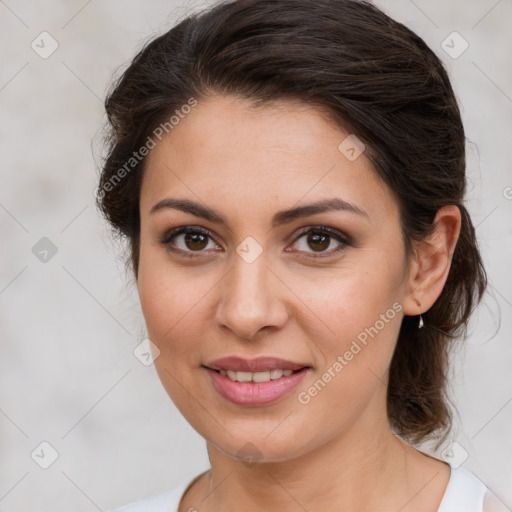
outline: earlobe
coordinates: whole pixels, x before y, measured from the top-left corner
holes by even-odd
[[[439,209],[433,222],[433,229],[431,234],[421,241],[413,243],[415,256],[410,267],[409,282],[409,292],[404,300],[404,314],[412,316],[426,312],[435,302],[441,293],[448,277],[454,251],[459,237],[461,226],[461,216],[459,208],[454,205],[448,205]]]

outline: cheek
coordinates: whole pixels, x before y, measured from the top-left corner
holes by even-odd
[[[159,254],[155,251],[141,247],[141,251],[137,287],[142,310],[150,338],[159,348],[163,352],[171,348],[168,343],[163,343],[167,338],[171,338],[182,329],[187,322],[187,312],[193,310],[193,306],[198,300],[190,290],[182,276],[179,272],[174,272]]]
[[[202,339],[200,328],[205,319],[199,318],[201,310],[201,298],[207,291],[200,286],[191,288],[191,280],[184,278],[180,272],[173,272],[168,265],[158,265],[156,259],[144,258],[142,255],[139,269],[138,288],[139,296],[149,338],[159,348],[159,355],[154,360],[155,367],[164,388],[172,400],[180,410],[193,414],[197,413],[192,406],[189,390],[194,390],[194,383],[201,360],[198,340]]]
[[[397,309],[401,309],[400,301],[402,300],[403,288],[402,268],[396,264],[393,269],[378,261],[369,261],[365,262],[360,260],[355,264],[347,265],[346,268],[330,271],[313,282],[307,279],[294,281],[294,292],[301,300],[296,302],[298,308],[302,308],[307,315],[297,313],[297,317],[307,317],[311,321],[308,330],[315,324],[318,335],[322,335],[325,341],[331,343],[337,340],[345,343],[376,323],[378,328],[382,329],[381,315],[385,315],[386,326],[398,316],[400,321]]]
[[[313,438],[320,429],[327,440],[338,434],[340,428],[347,428],[367,410],[373,409],[376,420],[385,416],[385,390],[388,369],[392,358],[402,319],[402,310],[397,287],[387,278],[377,281],[377,275],[369,272],[367,276],[354,276],[330,282],[329,291],[308,296],[308,303],[321,319],[314,322],[318,327],[316,334],[310,330],[312,339],[316,339],[320,360],[313,378],[297,390],[296,402],[305,420],[300,429],[305,439],[310,434]],[[377,407],[367,408],[378,392]],[[325,421],[325,410],[329,410],[329,422]],[[325,323],[329,328],[329,336],[322,335],[326,330]]]
[[[206,341],[204,330],[212,311],[208,308],[208,300],[219,277],[199,267],[181,268],[171,264],[165,252],[151,247],[141,248],[138,283],[137,283],[140,302],[150,340],[160,349],[160,355],[155,361],[155,367],[166,368],[174,374],[178,373],[186,380],[191,368],[199,367],[202,355],[200,351],[201,341]]]
[[[382,252],[371,251],[364,254],[356,262],[337,272],[331,272],[313,285],[305,283],[301,289],[299,281],[293,291],[300,297],[304,297],[303,310],[315,312],[303,316],[304,328],[318,349],[318,372],[320,379],[317,388],[322,390],[323,397],[319,399],[314,398],[316,390],[311,390],[304,399],[320,403],[326,400],[334,404],[341,400],[345,403],[345,413],[352,407],[365,403],[383,378],[384,381],[393,354],[403,315],[401,302],[404,284],[402,263],[398,253],[395,260],[379,256]],[[324,384],[327,389],[323,391]]]

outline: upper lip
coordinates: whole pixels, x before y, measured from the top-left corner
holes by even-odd
[[[273,369],[294,370],[298,370],[308,366],[308,365],[287,360],[281,358],[268,356],[251,359],[247,359],[236,356],[230,356],[221,358],[205,363],[204,366],[216,370],[229,370],[233,371],[258,372],[268,371]]]

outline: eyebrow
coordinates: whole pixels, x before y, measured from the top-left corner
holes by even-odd
[[[338,198],[333,198],[319,201],[302,206],[281,211],[275,214],[272,219],[272,228],[286,224],[298,219],[321,213],[332,211],[345,211],[369,218],[368,214],[361,208],[354,204]],[[151,214],[164,209],[176,209],[207,220],[213,223],[220,224],[227,226],[228,222],[220,213],[206,206],[187,199],[181,199],[165,198],[157,203],[151,208],[150,213]]]

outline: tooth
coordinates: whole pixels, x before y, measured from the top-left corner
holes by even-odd
[[[273,381],[274,380],[281,378],[283,375],[283,370],[279,369],[274,369],[270,371],[270,377]]]
[[[270,373],[270,371],[264,371],[262,372],[256,372],[252,374],[252,380],[255,382],[267,382],[271,380]]]
[[[236,379],[241,382],[250,382],[252,379],[252,372],[247,372],[237,371],[236,374]]]
[[[271,380],[276,380],[284,376],[290,376],[293,372],[292,370],[272,369],[273,370],[258,372],[248,372],[240,371],[224,370],[220,370],[221,375],[228,376],[231,380],[241,382],[251,382],[251,381],[259,383],[263,382],[267,382]]]

